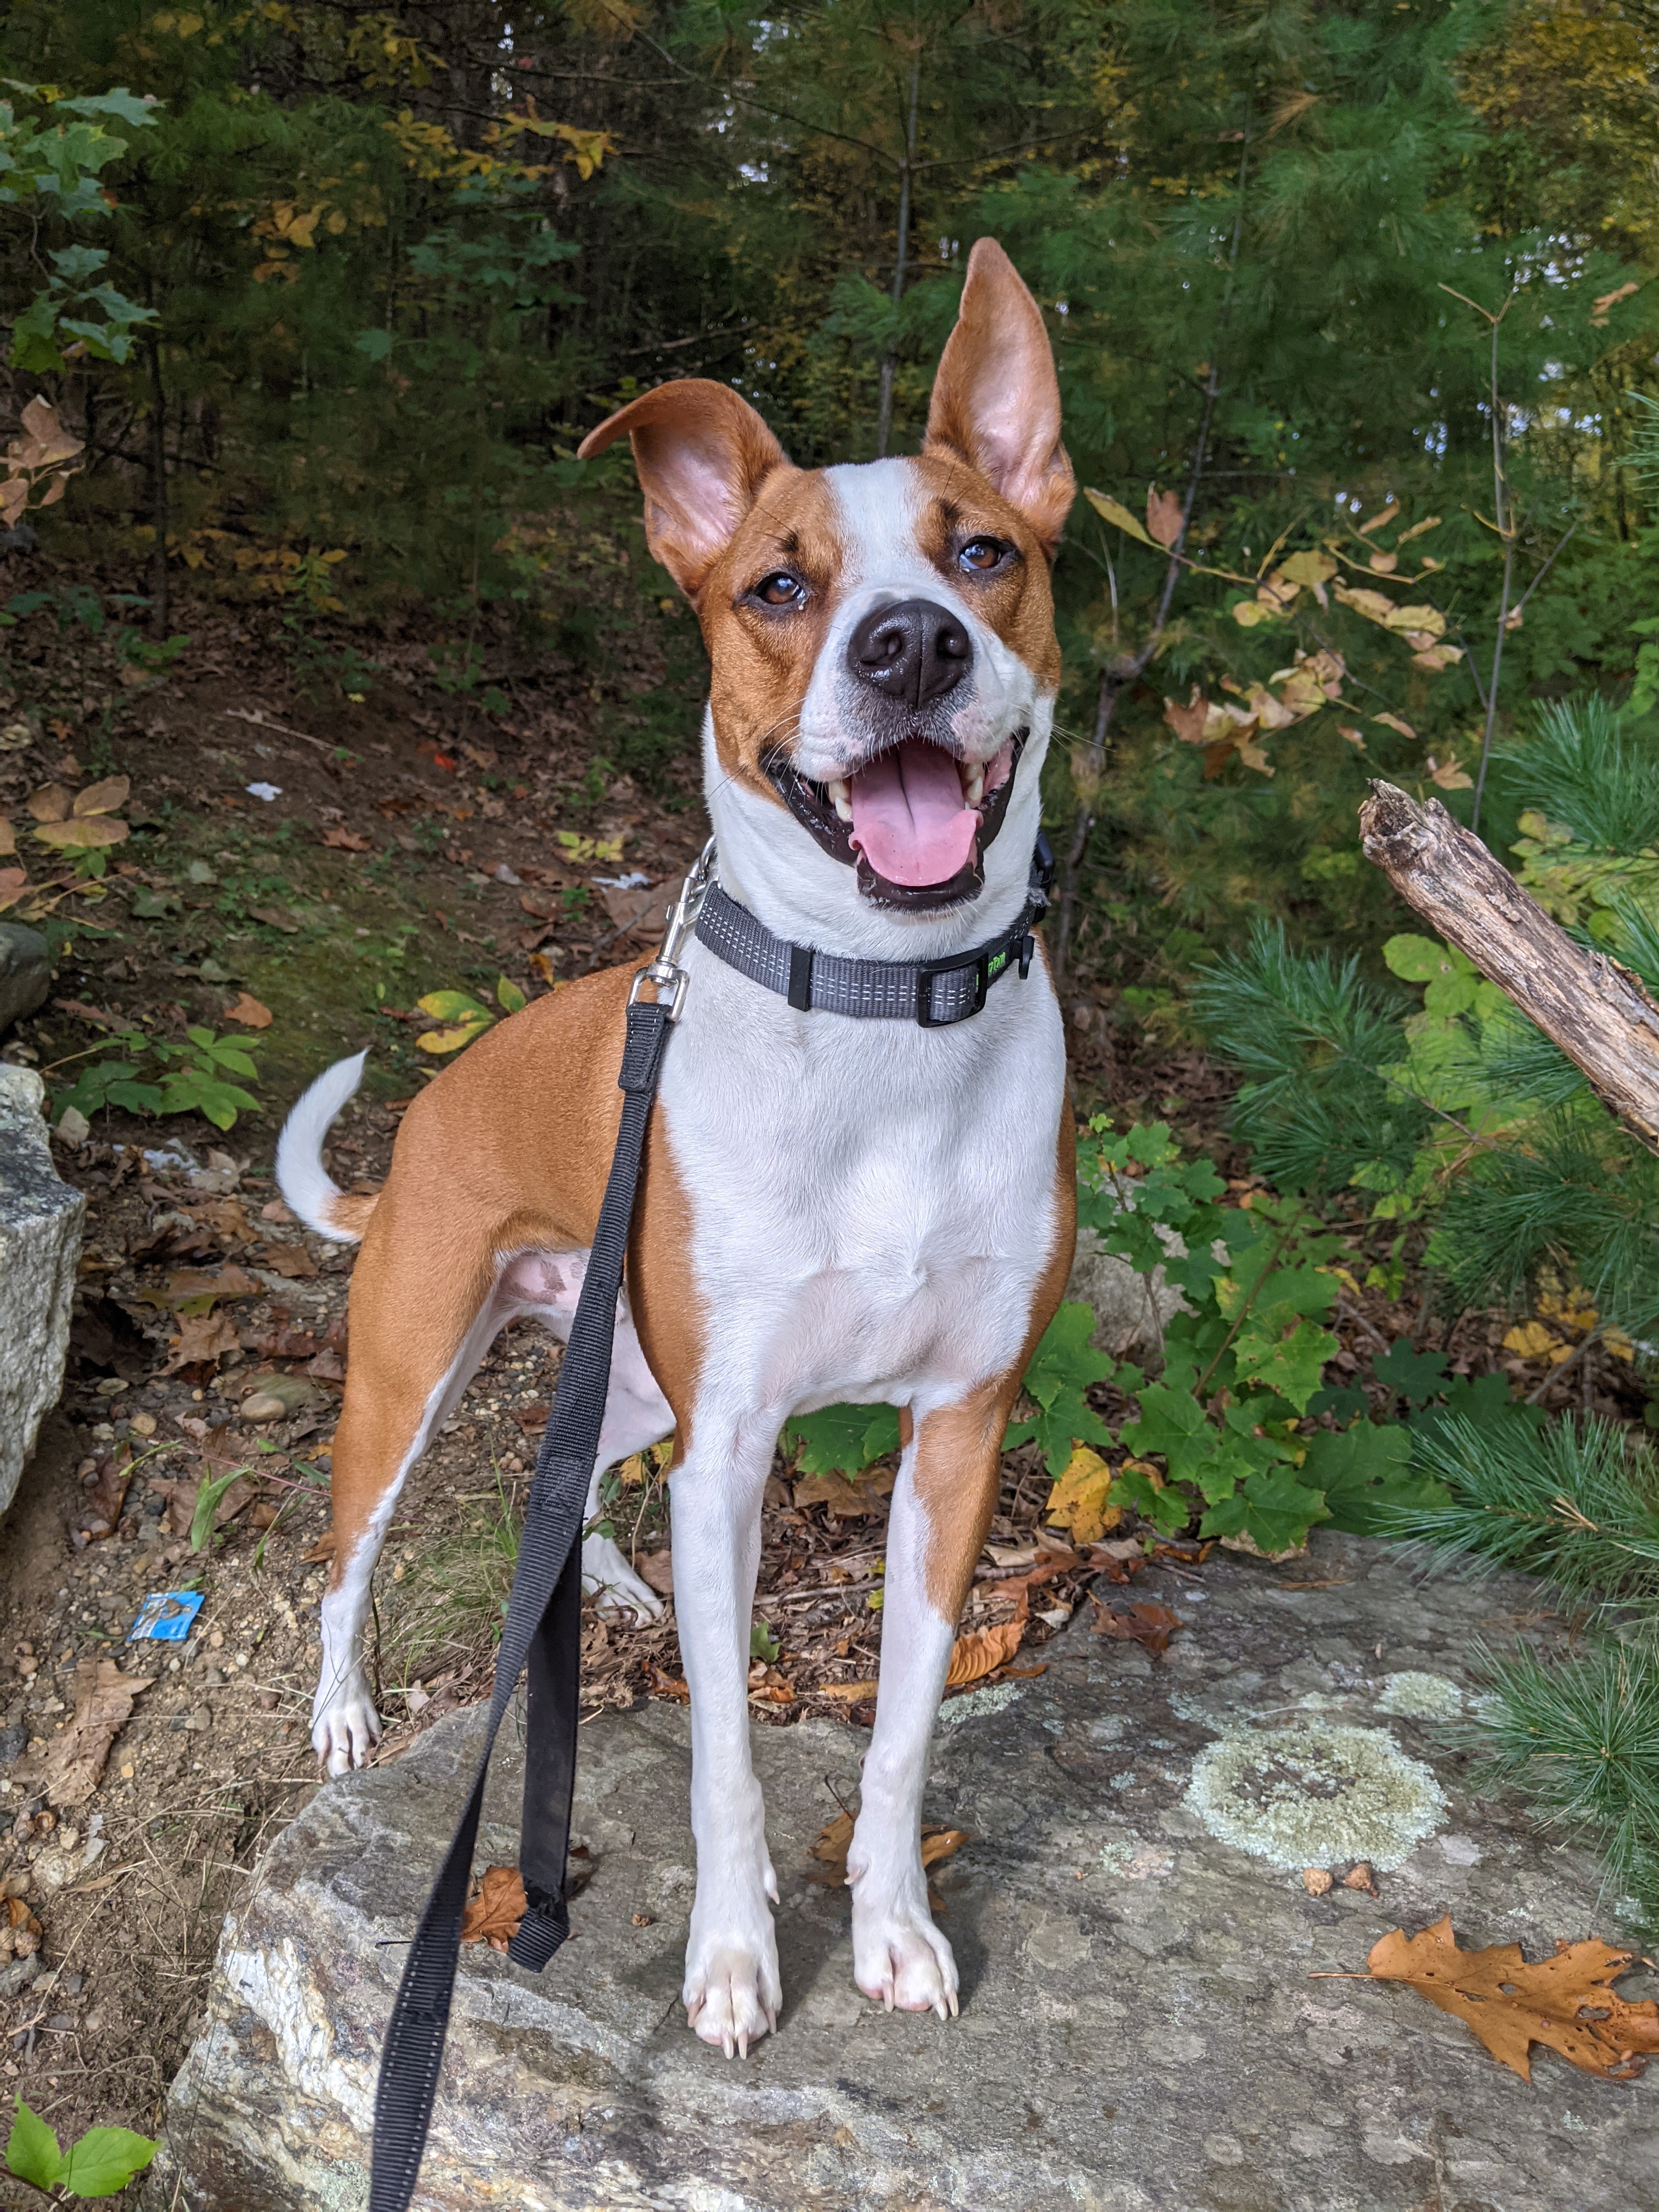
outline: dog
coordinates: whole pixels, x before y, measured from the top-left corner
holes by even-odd
[[[788,1417],[842,1401],[898,1407],[902,1453],[888,1526],[879,1694],[848,1863],[856,1984],[885,2007],[955,2014],[957,1972],[930,1913],[919,1837],[927,1752],[958,1620],[996,1503],[1003,1433],[1029,1358],[1060,1301],[1073,1255],[1075,1169],[1061,1019],[1046,965],[1026,939],[1020,971],[980,976],[978,1012],[946,1025],[856,1018],[765,988],[693,939],[649,1133],[589,1517],[601,1472],[674,1431],[671,1497],[676,1617],[690,1700],[697,1877],[682,1992],[690,2026],[731,2057],[775,2027],[781,1996],[770,1905],[778,1895],[750,1752],[747,1679],[763,1494],[780,1428]],[[921,454],[803,471],[735,390],[708,380],[670,381],[636,398],[586,438],[582,457],[630,438],[651,549],[697,611],[712,666],[702,748],[720,890],[789,946],[880,962],[943,961],[1014,928],[1024,909],[1060,666],[1049,569],[1075,490],[1042,316],[1000,246],[980,240],[936,378]],[[335,1554],[325,1597],[312,1741],[329,1776],[363,1764],[380,1734],[360,1649],[372,1573],[403,1483],[502,1327],[524,1314],[568,1336],[619,1121],[618,1067],[632,969],[574,980],[490,1030],[410,1105],[379,1194],[342,1194],[321,1163],[325,1133],[362,1079],[362,1054],[326,1071],[297,1103],[280,1139],[276,1178],[290,1210],[323,1237],[362,1243],[350,1288],[349,1370],[331,1465]],[[581,1553],[585,1586],[653,1616],[659,1604],[608,1539],[589,1534]]]

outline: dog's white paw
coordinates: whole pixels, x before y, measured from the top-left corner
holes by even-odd
[[[330,1779],[365,1765],[382,1732],[382,1724],[365,1684],[360,1680],[343,1686],[327,1703],[313,1711],[312,1737],[313,1746]]]
[[[747,2056],[749,2045],[775,2029],[781,1996],[775,1940],[769,1915],[765,1935],[761,1942],[703,1942],[694,1937],[689,1948],[683,1995],[689,2024],[702,2041],[721,2046],[726,2057]]]
[[[662,1599],[636,1574],[611,1538],[595,1534],[584,1537],[581,1555],[581,1568],[584,1593],[599,1595],[599,1610],[603,1616],[619,1618],[631,1610],[639,1626],[661,1620],[665,1610]]]
[[[933,2011],[942,2020],[957,2015],[958,1980],[951,1948],[924,1906],[919,1909],[900,1903],[861,1910],[855,1888],[853,1920],[854,1978],[860,1990],[890,2010]]]

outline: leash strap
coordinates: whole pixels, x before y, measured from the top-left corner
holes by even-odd
[[[913,1020],[923,1027],[947,1026],[971,1018],[984,1007],[991,984],[1013,966],[1024,979],[1032,960],[1032,929],[1047,906],[1054,862],[1045,838],[1040,836],[1034,857],[1026,905],[1009,931],[988,944],[933,961],[904,963],[857,958],[829,953],[780,939],[716,884],[709,884],[696,927],[696,937],[728,966],[786,999],[798,1011],[822,1010],[861,1018]]]
[[[491,1751],[520,1673],[528,1663],[526,1780],[520,1864],[529,1906],[507,1954],[517,1964],[539,1971],[568,1936],[566,1865],[578,1719],[580,1598],[580,1534],[608,1392],[617,1306],[649,1116],[679,993],[650,1004],[640,1000],[635,979],[619,1080],[624,1097],[617,1145],[547,1429],[538,1456],[497,1660],[485,1741],[470,1796],[411,1944],[384,2043],[376,2095],[369,2212],[407,2212],[416,2182],[434,2106],[453,1992],[462,1925]],[[667,945],[655,966],[674,975]]]

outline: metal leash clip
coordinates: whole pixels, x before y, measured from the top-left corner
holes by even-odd
[[[690,979],[685,970],[678,964],[678,956],[695,927],[713,875],[716,850],[715,839],[708,839],[695,865],[683,882],[678,899],[669,914],[660,948],[655,958],[635,974],[629,993],[629,1004],[636,1002],[646,982],[654,985],[659,1002],[668,993],[669,1020],[678,1022]]]

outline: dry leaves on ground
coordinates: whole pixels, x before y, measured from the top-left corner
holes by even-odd
[[[40,1923],[28,1905],[21,1898],[10,1897],[6,1899],[4,1915],[0,1917],[0,1958],[10,1959],[31,1955],[40,1949],[44,1932]]]
[[[945,1687],[956,1687],[975,1682],[1011,1661],[1018,1650],[1024,1631],[1024,1619],[1018,1618],[958,1637],[953,1645]]]
[[[312,1279],[319,1274],[318,1265],[302,1245],[267,1243],[263,1265],[271,1271],[289,1279]]]
[[[1134,1640],[1155,1655],[1162,1654],[1167,1648],[1170,1638],[1180,1626],[1177,1616],[1168,1607],[1148,1601],[1136,1601],[1124,1613],[1118,1613],[1091,1595],[1091,1601],[1095,1612],[1091,1632],[1120,1640]]]
[[[845,1886],[847,1880],[847,1859],[854,1826],[854,1815],[844,1809],[823,1827],[815,1843],[809,1847],[809,1856],[819,1863],[817,1869],[809,1869],[808,1879],[824,1886]],[[954,1855],[965,1844],[974,1839],[975,1832],[938,1824],[923,1824],[920,1849],[923,1867],[927,1869]]]
[[[1605,2079],[1630,2081],[1644,2072],[1646,2055],[1659,2051],[1659,2003],[1627,2002],[1614,1993],[1611,1984],[1639,1962],[1636,1955],[1595,1941],[1559,1942],[1553,1957],[1528,1965],[1518,1944],[1497,1945],[1474,1951],[1460,1950],[1449,1916],[1409,1939],[1398,1929],[1379,1940],[1368,1956],[1370,1978],[1407,1982],[1434,2005],[1466,2022],[1492,2055],[1526,2080],[1530,2080],[1530,2045],[1544,2043],[1582,2070]]]
[[[477,1891],[465,1906],[460,1940],[463,1944],[482,1941],[498,1952],[506,1953],[528,1905],[521,1874],[517,1868],[491,1867],[484,1871]]]
[[[114,1660],[88,1658],[79,1662],[74,1676],[75,1711],[71,1722],[47,1747],[27,1778],[51,1804],[67,1808],[85,1802],[97,1787],[111,1745],[131,1714],[135,1697],[152,1686],[150,1677],[123,1675]]]
[[[225,1009],[224,1018],[241,1025],[262,1030],[270,1026],[273,1018],[271,1010],[244,990],[234,1004]]]
[[[180,1316],[180,1334],[169,1348],[168,1358],[160,1371],[163,1376],[173,1374],[199,1362],[216,1362],[224,1353],[240,1349],[239,1333],[228,1316],[216,1312],[189,1314]]]

